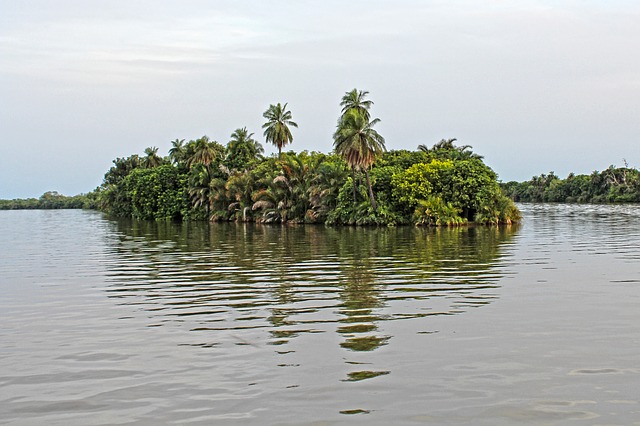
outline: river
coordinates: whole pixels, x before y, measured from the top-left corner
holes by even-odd
[[[336,228],[321,226],[262,226],[253,224],[161,223],[110,220],[95,211],[0,211],[0,425],[303,424],[462,424],[485,425],[540,424],[640,424],[640,206],[554,205],[523,204],[523,224],[509,227],[421,228]]]

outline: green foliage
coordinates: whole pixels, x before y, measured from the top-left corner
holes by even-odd
[[[485,206],[487,200],[501,194],[497,181],[496,174],[478,158],[469,158],[464,160],[434,159],[427,163],[417,163],[402,172],[394,174],[391,181],[393,199],[398,203],[397,210],[405,212],[409,209],[415,209],[415,218],[418,223],[436,225],[459,225],[476,219],[476,215],[481,208]],[[500,210],[498,217],[498,223],[504,223],[514,221],[505,219],[507,215]],[[508,206],[501,204],[496,204],[499,208]]]
[[[355,184],[355,189],[353,179],[348,177],[338,192],[336,208],[327,214],[327,224],[351,225],[355,225],[361,215],[367,214],[370,203],[365,201],[358,204],[354,204],[352,195],[354,191],[358,194],[360,199],[366,199],[366,188],[362,185]]]
[[[418,200],[418,205],[415,211],[414,216],[415,223],[419,225],[442,226],[440,225],[453,226],[462,225],[467,223],[466,219],[460,216],[461,210],[457,208],[450,202],[444,202],[439,196],[428,196],[427,200]]]
[[[443,188],[450,177],[453,166],[453,162],[449,160],[432,160],[429,164],[422,163],[414,164],[406,170],[392,176],[391,183],[395,197],[400,202],[412,208],[417,206],[419,200],[427,200],[433,193],[438,194],[443,192]]]
[[[376,166],[379,167],[392,166],[400,169],[405,170],[415,164],[422,163],[428,163],[434,158],[425,152],[421,151],[397,150],[392,150],[384,153],[381,158],[377,161]]]
[[[326,223],[332,225],[378,225],[391,226],[410,223],[410,222],[398,214],[395,208],[384,195],[379,198],[377,207],[375,210],[367,198],[367,186],[356,182],[355,190],[361,202],[354,204],[352,195],[354,188],[352,177],[348,177],[340,189],[338,194],[336,207],[328,213]]]
[[[345,93],[341,100],[340,105],[342,108],[341,113],[342,111],[343,117],[348,111],[352,110],[360,114],[368,121],[370,118],[369,110],[373,104],[373,101],[365,99],[369,93],[368,91],[360,91],[354,88],[354,89],[350,91]]]
[[[512,200],[505,195],[500,189],[489,194],[485,194],[485,196],[480,203],[475,218],[475,223],[496,225],[499,224],[510,224],[519,222],[521,219],[521,214]]]
[[[191,161],[186,172],[183,166],[166,164],[149,169],[136,167],[116,184],[104,184],[97,193],[100,208],[114,215],[149,219],[218,220],[253,221],[267,223],[320,223],[350,225],[382,225],[389,226],[416,223],[427,225],[459,225],[475,220],[484,223],[509,223],[519,219],[517,209],[500,191],[495,173],[478,158],[460,160],[435,159],[425,152],[393,151],[383,154],[378,163],[366,168],[367,173],[356,173],[341,156],[306,151],[282,153],[280,157],[256,158],[244,163],[247,167],[230,169],[224,165],[229,157],[215,156],[208,165],[201,161]],[[376,204],[372,203],[371,193],[376,193]],[[185,145],[195,148],[195,143]],[[124,170],[116,169],[123,176]],[[116,175],[110,171],[107,176]]]
[[[137,219],[176,220],[180,219],[190,210],[185,187],[186,176],[178,174],[177,169],[170,165],[164,165],[151,169],[136,169],[125,178],[123,185],[130,198],[131,210],[131,216]]]
[[[160,166],[164,162],[162,158],[157,155],[158,149],[157,147],[147,147],[144,152],[146,156],[142,158],[141,163],[142,168],[152,168]]]
[[[169,150],[168,155],[170,162],[175,165],[182,169],[186,169],[186,148],[184,144],[184,139],[176,139],[171,142],[172,146]]]
[[[203,208],[208,216],[211,209],[212,197],[212,181],[215,177],[213,174],[211,166],[206,165],[203,163],[195,163],[188,172],[187,176],[188,188],[187,192],[194,208],[198,209]]]
[[[249,133],[246,127],[237,129],[232,133],[230,141],[227,145],[226,154],[223,164],[230,170],[234,170],[241,171],[249,168],[262,158],[264,151],[262,145],[253,138],[253,133]]]
[[[450,200],[457,207],[462,209],[462,216],[469,220],[473,220],[478,209],[481,204],[486,197],[499,191],[499,186],[497,180],[497,176],[493,170],[487,166],[478,158],[471,158],[463,160],[455,161],[450,178],[450,182],[445,183],[443,190],[443,199]]]
[[[318,166],[309,189],[309,201],[311,205],[311,216],[315,222],[325,222],[329,214],[337,208],[340,190],[346,181],[348,173],[347,166],[344,161],[335,155],[327,156],[323,156],[323,160]]]
[[[190,141],[186,145],[185,149],[186,165],[191,168],[197,164],[202,164],[216,168],[224,156],[225,149],[222,145],[215,141],[211,141],[206,135],[198,139]]]
[[[278,174],[270,181],[264,181],[266,188],[256,191],[252,210],[262,210],[262,215],[256,220],[266,222],[314,222],[318,219],[312,207],[311,196],[313,183],[317,176],[320,165],[324,162],[325,156],[321,154],[304,152],[299,155],[286,154],[282,155],[277,163],[280,169]]]
[[[454,138],[450,139],[443,139],[437,143],[431,148],[429,148],[425,145],[419,145],[417,150],[429,154],[430,158],[441,159],[459,160],[476,159],[481,160],[483,157],[472,152],[470,145],[457,146],[453,143],[458,140]]]
[[[107,171],[104,177],[104,185],[116,185],[120,183],[129,173],[141,165],[141,162],[138,156],[135,154],[125,158],[117,158],[113,161],[114,165]]]

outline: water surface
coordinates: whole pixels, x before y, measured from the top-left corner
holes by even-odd
[[[176,224],[109,220],[95,211],[0,211],[0,424],[342,424],[346,423],[445,424],[640,424],[640,413],[640,207],[632,206],[523,205],[524,225],[504,228],[417,229],[410,227],[373,229],[314,226],[259,226],[252,224]]]

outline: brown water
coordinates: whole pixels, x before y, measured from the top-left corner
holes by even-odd
[[[188,424],[463,424],[486,425],[537,424],[640,424],[640,206],[523,205],[524,225],[508,228],[417,229],[412,227],[383,229],[329,228],[321,226],[265,226],[226,224],[165,224],[107,220],[100,213],[80,211],[0,211],[0,424],[35,425]]]

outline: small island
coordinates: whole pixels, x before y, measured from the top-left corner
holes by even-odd
[[[266,121],[263,126],[265,140],[278,148],[278,155],[263,157],[263,147],[245,127],[236,129],[225,146],[204,136],[195,140],[175,139],[166,157],[161,157],[156,147],[148,147],[143,154],[115,159],[102,184],[91,196],[99,209],[115,217],[129,217],[145,220],[199,220],[271,223],[320,223],[342,225],[421,225],[454,226],[470,224],[508,224],[520,221],[520,212],[499,186],[496,173],[467,145],[457,147],[455,139],[443,140],[431,147],[420,145],[416,151],[386,149],[385,140],[374,128],[380,120],[369,115],[373,101],[367,99],[368,92],[354,89],[344,94],[340,103],[341,112],[334,134],[334,149],[333,153],[282,151],[294,140],[290,128],[297,127],[287,104],[273,104],[262,114]]]

